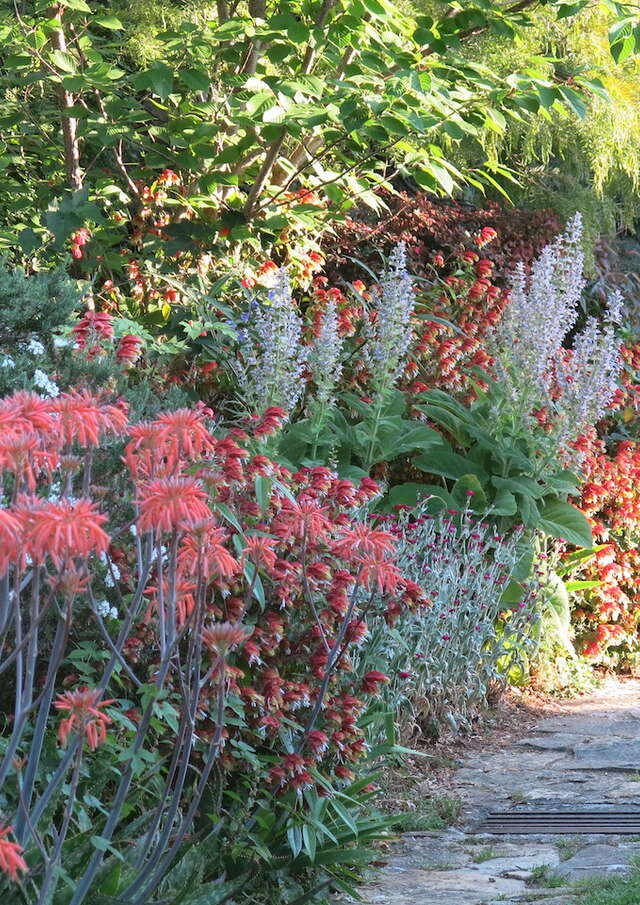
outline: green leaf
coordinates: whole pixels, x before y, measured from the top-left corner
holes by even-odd
[[[491,505],[491,512],[497,515],[512,516],[516,514],[518,509],[516,498],[509,490],[501,489],[496,495]]]
[[[296,858],[301,852],[303,845],[303,840],[302,831],[300,826],[293,826],[288,828],[286,833],[290,848],[294,858]]]
[[[376,0],[361,0],[366,9],[375,17],[385,17],[387,14],[383,6]]]
[[[93,18],[93,24],[97,25],[105,29],[112,30],[121,30],[125,27],[117,17],[109,15],[101,15]]]
[[[387,510],[399,505],[406,506],[414,506],[421,499],[432,496],[437,495],[449,506],[453,506],[453,499],[449,493],[444,489],[436,486],[412,482],[407,482],[392,486],[384,500],[384,509]]]
[[[575,592],[585,590],[590,590],[603,585],[603,581],[593,580],[576,580],[565,582],[565,586],[568,592]]]
[[[542,508],[539,528],[552,537],[565,540],[569,543],[579,547],[590,548],[593,543],[591,528],[585,516],[575,507],[570,504],[557,500],[551,500]]]
[[[486,511],[488,503],[486,495],[482,486],[476,475],[472,474],[465,474],[456,481],[452,489],[452,495],[456,503],[460,508],[464,508],[468,506],[475,511]]]
[[[186,86],[197,91],[204,91],[208,90],[211,84],[211,80],[205,71],[196,69],[185,69],[179,71],[179,76]]]
[[[50,53],[51,62],[59,69],[65,72],[73,74],[77,72],[77,63],[75,58],[68,52],[59,50],[55,50]]]
[[[197,890],[180,899],[180,905],[221,905],[229,900],[232,896],[246,885],[248,877],[246,874],[231,881],[223,882],[216,881],[203,884],[199,884]]]
[[[441,475],[456,480],[464,475],[475,474],[481,482],[487,477],[480,470],[473,467],[473,463],[467,458],[457,454],[443,444],[443,446],[430,451],[412,460],[414,465],[421,470],[429,474]]]
[[[558,642],[562,644],[570,654],[575,655],[575,651],[570,634],[571,624],[571,606],[569,596],[566,588],[560,577],[553,572],[548,579],[549,590],[546,595],[545,602],[545,613],[548,617]]]
[[[255,479],[255,492],[257,501],[262,511],[265,512],[268,508],[271,496],[272,481],[267,477],[259,474]]]
[[[82,0],[59,0],[60,4],[70,9],[73,9],[78,11],[91,13],[91,8]]]

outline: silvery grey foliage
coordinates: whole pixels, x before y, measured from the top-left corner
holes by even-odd
[[[343,341],[339,334],[338,327],[338,313],[335,299],[330,298],[322,314],[320,329],[310,350],[308,362],[316,387],[316,398],[320,403],[325,404],[332,401],[335,388],[339,382],[342,371],[342,356]]]
[[[545,410],[552,416],[555,427],[554,439],[564,465],[579,464],[581,454],[572,449],[572,443],[603,416],[616,391],[620,364],[616,327],[621,318],[622,300],[619,294],[612,295],[602,323],[591,317],[581,332],[574,337],[571,350],[563,349],[563,343],[576,324],[579,302],[586,284],[583,273],[584,257],[581,250],[582,218],[578,213],[569,223],[566,232],[542,251],[527,274],[523,265],[518,265],[512,279],[510,301],[490,339],[497,377],[514,414],[526,425],[536,409]]]
[[[239,379],[247,401],[255,412],[260,413],[272,406],[280,406],[290,413],[302,395],[304,384],[302,377],[309,350],[302,343],[302,320],[297,312],[286,270],[282,267],[278,273],[274,287],[268,293],[268,301],[254,303],[247,330],[240,331],[239,338],[243,341],[242,358],[237,369]]]
[[[363,351],[364,357],[375,384],[382,388],[391,383],[401,374],[405,359],[413,341],[412,319],[415,303],[413,282],[407,269],[406,250],[406,243],[399,243],[390,255],[388,268],[380,280],[380,289],[373,292],[371,302],[375,318],[367,328],[365,345]]]
[[[381,691],[389,707],[396,713],[405,731],[415,730],[416,726],[437,728],[446,723],[458,728],[467,724],[473,713],[486,704],[489,691],[494,683],[505,683],[507,669],[516,668],[524,654],[534,646],[530,638],[532,628],[538,618],[537,585],[531,583],[519,604],[506,605],[501,599],[521,556],[518,546],[519,532],[505,537],[469,512],[463,513],[457,524],[447,513],[433,518],[420,506],[409,513],[400,513],[393,528],[398,540],[398,565],[406,576],[421,585],[431,603],[412,612],[404,609],[393,628],[375,633],[367,640],[360,669],[379,669],[391,678]],[[506,611],[508,619],[500,618]]]

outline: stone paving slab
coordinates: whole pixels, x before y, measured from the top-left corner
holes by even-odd
[[[593,834],[561,837],[540,834],[499,836],[476,832],[488,811],[566,808],[572,810],[621,806],[640,807],[640,784],[624,774],[640,773],[640,681],[611,682],[593,694],[562,705],[558,713],[540,721],[529,734],[502,750],[472,753],[461,759],[462,766],[454,773],[455,789],[463,804],[458,827],[440,833],[432,831],[406,834],[394,844],[385,856],[387,864],[361,892],[368,905],[497,905],[506,902],[515,905],[580,905],[583,898],[569,884],[586,877],[615,875],[628,871],[632,857],[640,855],[640,843],[629,838]],[[541,888],[540,867],[546,867],[549,875],[566,878],[563,888]]]
[[[574,750],[575,762],[572,769],[589,770],[602,770],[630,772],[640,771],[640,742],[613,740],[606,744],[585,743],[576,745]]]
[[[479,905],[501,896],[503,901],[513,900],[524,891],[524,882],[485,875],[473,870],[431,871],[408,870],[396,873],[379,888],[371,887],[366,891],[366,901],[374,905]]]

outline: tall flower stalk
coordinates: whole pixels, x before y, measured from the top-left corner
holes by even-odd
[[[368,470],[374,462],[374,452],[382,414],[389,392],[402,372],[406,358],[414,339],[412,320],[415,304],[414,286],[407,267],[406,244],[400,242],[390,255],[388,266],[380,281],[380,287],[372,291],[370,320],[365,330],[365,340],[363,356],[371,376],[371,382],[375,396],[374,403],[374,414],[369,428],[370,434],[364,466]]]
[[[321,316],[320,327],[310,349],[308,364],[315,386],[315,397],[313,401],[313,420],[315,424],[315,435],[311,455],[312,461],[316,458],[321,435],[325,423],[327,410],[334,400],[334,394],[342,373],[342,360],[343,340],[339,335],[337,306],[335,300],[330,297]]]
[[[264,303],[255,301],[247,325],[239,334],[243,342],[237,369],[240,382],[246,401],[252,411],[263,412],[272,407],[279,407],[290,413],[294,409],[304,390],[303,373],[309,350],[303,345],[302,320],[297,312],[286,270],[282,268],[278,272],[274,286],[268,293],[268,299]]]
[[[575,441],[604,415],[616,392],[621,363],[616,329],[621,319],[621,297],[613,294],[601,319],[589,318],[582,330],[569,340],[578,319],[579,305],[585,286],[581,215],[577,214],[568,224],[566,232],[542,251],[527,275],[523,264],[518,265],[513,276],[509,302],[490,339],[501,401],[495,413],[497,424],[506,414],[512,433],[528,432],[535,420],[544,425],[548,435],[550,456],[560,456],[566,466],[580,464],[582,454],[574,448]]]

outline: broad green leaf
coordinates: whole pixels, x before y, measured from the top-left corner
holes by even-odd
[[[55,50],[50,53],[50,60],[58,69],[73,74],[77,72],[77,62],[73,55],[67,52],[59,50]]]
[[[105,29],[112,30],[122,30],[124,27],[121,21],[117,17],[109,15],[101,15],[93,18],[93,23]]]
[[[472,474],[464,474],[455,483],[452,489],[452,495],[457,505],[461,508],[468,507],[475,511],[486,511],[488,503],[485,492],[481,484],[476,475]]]
[[[549,501],[542,509],[539,529],[553,537],[566,540],[570,544],[580,547],[590,548],[593,543],[591,528],[585,516],[575,507],[570,504],[558,500]]]

